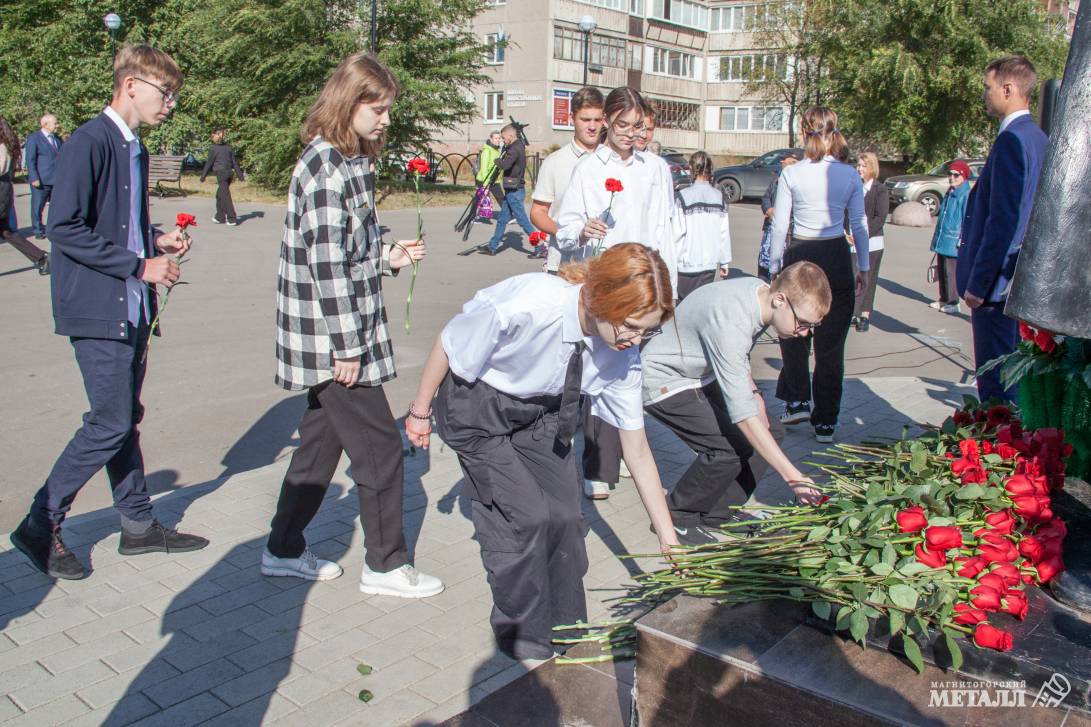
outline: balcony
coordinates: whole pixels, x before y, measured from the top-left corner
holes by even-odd
[[[702,83],[698,81],[654,74],[646,72],[642,74],[641,89],[642,94],[659,95],[700,103],[704,95]]]
[[[757,156],[773,150],[787,147],[789,142],[787,132],[744,132],[708,131],[705,135],[705,151],[710,154],[741,156]],[[657,129],[657,139],[659,133]]]
[[[590,66],[588,77],[588,84],[602,88],[611,89],[626,85],[628,81],[628,74],[626,68],[604,67]],[[579,62],[553,59],[553,67],[552,80],[578,86],[583,84],[583,63]],[[601,72],[595,73],[593,68],[601,68]]]

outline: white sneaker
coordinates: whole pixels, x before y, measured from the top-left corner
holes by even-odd
[[[620,477],[629,479],[633,478],[624,460],[620,461],[620,470],[619,468]]]
[[[215,224],[224,224],[224,223],[214,217],[211,218],[211,221]]]
[[[955,314],[960,313],[960,306],[957,302],[952,304],[945,304],[940,307],[939,310],[944,313],[951,314]]]
[[[373,571],[364,563],[362,570],[359,587],[361,592],[373,595],[384,595],[408,598],[423,598],[433,596],[442,592],[445,586],[438,578],[421,573],[409,564],[385,573]]]
[[[929,307],[935,310],[940,310],[943,305],[946,305],[939,301],[933,301],[929,303]]]
[[[261,569],[262,574],[266,576],[290,576],[317,581],[332,580],[342,575],[343,571],[339,565],[333,562],[317,558],[309,549],[305,549],[300,558],[278,558],[265,549],[262,554]]]
[[[610,487],[609,483],[588,479],[584,479],[584,493],[587,498],[594,500],[604,500],[608,499],[610,491]]]

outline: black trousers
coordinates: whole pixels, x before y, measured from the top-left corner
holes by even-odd
[[[784,401],[813,401],[811,424],[837,425],[843,387],[844,365],[844,347],[855,302],[853,271],[850,250],[844,237],[836,239],[816,241],[794,240],[785,255],[784,266],[804,260],[816,263],[826,274],[832,291],[832,306],[812,336],[780,340],[783,363],[776,390],[776,397]],[[813,341],[815,360],[813,378],[809,372],[809,359]]]
[[[870,270],[867,288],[861,296],[856,299],[853,315],[858,317],[865,312],[869,314],[873,311],[874,300],[880,268],[884,249],[869,251],[869,262]],[[856,256],[850,252],[850,259],[852,260],[854,277],[857,271]]]
[[[46,257],[46,253],[21,235],[15,230],[11,229],[9,219],[14,201],[14,190],[10,175],[2,175],[0,179],[0,238],[8,242],[32,262],[36,264]]]
[[[274,557],[297,558],[306,546],[303,532],[318,511],[344,451],[349,455],[351,476],[356,485],[368,567],[377,572],[388,572],[409,562],[402,521],[404,474],[402,440],[382,387],[357,386],[349,388],[328,380],[308,390],[308,407],[299,425],[300,445],[294,453],[283,482],[267,545]]]
[[[490,620],[500,650],[516,658],[550,658],[553,654],[551,627],[587,618],[583,581],[588,565],[584,539],[586,532],[581,510],[581,488],[571,446],[556,441],[560,396],[516,399],[479,380],[471,384],[449,374],[439,389],[434,408],[439,435],[457,454],[465,479],[465,492],[472,500],[472,521],[494,601]]]
[[[683,391],[645,407],[648,414],[665,425],[697,453],[697,457],[678,481],[667,500],[675,525],[693,525],[704,523],[713,527],[740,516],[732,507],[746,503],[770,465],[752,447],[738,426],[731,422],[719,385],[714,382],[699,389]],[[784,426],[774,417],[770,417],[770,430],[778,444],[784,439]]]
[[[233,172],[227,171],[225,172],[215,172],[217,180],[217,184],[215,218],[222,222],[224,221],[235,222],[237,217],[230,191],[230,185],[233,180]]]
[[[939,302],[946,304],[955,304],[959,301],[956,284],[956,275],[957,257],[950,257],[937,254],[937,280],[939,288]]]
[[[620,464],[622,457],[622,452],[619,432],[614,426],[591,414],[591,404],[585,397],[582,401],[582,424],[584,436],[584,447],[582,457],[583,474],[585,478],[616,485],[620,478]]]
[[[718,270],[714,269],[692,273],[678,273],[678,287],[677,296],[679,300],[682,300],[696,289],[706,284],[715,282]]]

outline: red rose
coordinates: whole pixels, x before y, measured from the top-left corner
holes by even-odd
[[[958,426],[965,426],[973,424],[974,420],[972,415],[965,411],[959,410],[952,416],[954,423]]]
[[[985,517],[986,522],[994,532],[1002,534],[1009,534],[1013,531],[1016,524],[1015,518],[1012,515],[1010,510],[1006,509],[999,512],[995,512],[990,514]]]
[[[998,443],[996,447],[995,452],[1004,459],[1008,460],[1013,459],[1019,454],[1018,450],[1006,443]]]
[[[918,561],[930,568],[941,568],[945,566],[947,562],[946,552],[942,550],[931,552],[924,549],[919,543],[915,548],[915,554]]]
[[[1035,536],[1041,540],[1050,540],[1052,539],[1063,540],[1067,534],[1067,529],[1063,520],[1055,517],[1044,524],[1039,526],[1035,531]]]
[[[1023,474],[1015,474],[1008,477],[1004,482],[1005,490],[1014,497],[1040,495],[1048,492],[1048,485],[1045,478],[1040,476],[1030,476]]]
[[[1052,333],[1044,330],[1039,330],[1034,337],[1034,344],[1046,354],[1053,352],[1058,347]]]
[[[1039,583],[1045,585],[1066,569],[1062,560],[1059,556],[1052,556],[1035,565]]]
[[[1021,340],[1033,340],[1035,332],[1033,328],[1023,321],[1019,321],[1019,332]]]
[[[1038,522],[1045,521],[1053,517],[1050,507],[1050,501],[1048,496],[1035,495],[1031,496],[1018,496],[1012,498],[1016,513],[1026,519],[1033,522]]]
[[[420,157],[415,157],[407,162],[407,169],[408,173],[413,174],[427,175],[430,168],[428,162],[424,159]]]
[[[1007,406],[1001,405],[996,405],[988,409],[986,417],[986,423],[989,428],[993,428],[1010,423],[1012,416],[1011,410]]]
[[[1013,645],[1012,637],[1010,633],[1003,631],[983,622],[978,624],[974,632],[973,639],[975,644],[980,647],[991,648],[1003,652],[1010,650]]]
[[[965,458],[975,461],[980,460],[980,453],[977,441],[974,439],[964,439],[958,443],[960,451]]]
[[[1016,617],[1021,621],[1024,620],[1028,610],[1028,601],[1024,592],[1016,590],[1008,590],[1004,596],[1001,611]]]
[[[971,598],[971,602],[975,608],[979,608],[988,611],[995,611],[999,609],[1001,604],[1001,592],[988,586],[980,585],[970,590]]]
[[[923,508],[915,506],[904,509],[896,514],[896,519],[900,532],[905,533],[917,532],[927,527],[927,520]]]
[[[605,181],[605,189],[609,192],[614,193],[623,191],[623,186],[620,180],[613,178],[607,178]]]
[[[536,246],[543,242],[547,239],[547,234],[541,231],[535,231],[529,234],[529,241],[532,246]]]
[[[985,527],[975,531],[975,535],[981,540],[992,545],[1002,545],[1008,540],[1002,535]]]
[[[176,226],[183,230],[190,226],[197,226],[196,218],[194,215],[185,213],[178,213],[176,216]]]
[[[987,565],[989,562],[978,556],[972,557],[960,557],[954,560],[963,564],[958,570],[958,575],[967,578],[975,578]]]
[[[1019,584],[1022,579],[1022,574],[1018,567],[1011,563],[996,563],[990,572],[1001,577],[1008,588]]]
[[[1018,547],[1019,553],[1034,563],[1041,561],[1045,555],[1045,548],[1040,540],[1033,536],[1026,536],[1019,542]]]
[[[1008,588],[1008,585],[1000,575],[991,573],[986,573],[979,577],[978,582],[980,585],[984,585],[994,589],[1001,593],[1005,592]]]
[[[1018,551],[1010,542],[1006,542],[1002,545],[996,545],[985,543],[978,546],[977,554],[988,562],[999,563],[1010,563],[1016,560],[1019,556]]]
[[[966,625],[975,625],[987,620],[987,613],[983,610],[974,608],[969,604],[963,602],[955,603],[955,610],[958,615],[953,619],[955,623]]]
[[[925,532],[925,537],[929,550],[944,550],[954,548],[961,548],[963,544],[962,534],[957,527],[949,526],[931,526]]]
[[[984,484],[987,480],[987,476],[984,470],[979,463],[963,458],[954,461],[951,465],[951,469],[953,473],[960,476],[962,484],[966,485],[971,484]]]

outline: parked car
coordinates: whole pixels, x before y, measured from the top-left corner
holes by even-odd
[[[660,156],[669,164],[675,191],[688,186],[692,183],[688,167],[688,157],[684,154],[673,149],[664,148]]]
[[[780,168],[780,160],[794,152],[802,155],[802,148],[788,148],[771,151],[756,158],[747,164],[723,167],[713,171],[713,183],[723,191],[732,204],[746,197],[761,197]]]
[[[953,160],[948,160],[924,174],[900,175],[890,177],[884,181],[890,193],[891,208],[905,201],[919,201],[929,210],[932,216],[938,215],[941,199],[949,189],[948,166]],[[980,175],[986,160],[982,158],[966,160],[971,170],[971,177],[968,181],[972,186]]]

